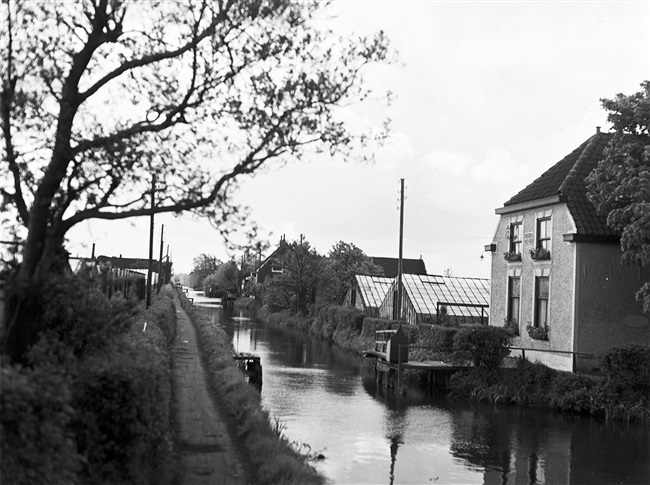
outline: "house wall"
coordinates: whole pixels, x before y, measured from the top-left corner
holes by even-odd
[[[496,245],[496,250],[492,255],[490,316],[489,325],[502,326],[507,315],[508,295],[508,277],[512,275],[521,275],[521,284],[519,330],[520,335],[514,339],[513,346],[531,349],[573,351],[574,277],[575,248],[573,244],[563,241],[563,234],[575,232],[575,225],[566,204],[556,204],[512,214],[502,214],[492,243]],[[549,294],[549,341],[531,339],[526,330],[526,325],[534,321],[535,287],[535,276],[549,276],[550,289]],[[529,252],[535,246],[537,219],[544,216],[551,216],[551,241],[550,245],[551,257],[550,261],[535,261],[531,259]],[[504,254],[509,248],[509,239],[508,228],[511,223],[519,220],[523,222],[522,262],[509,262],[504,259]],[[526,358],[539,361],[553,368],[564,370],[572,370],[572,356],[566,355],[526,350]],[[512,355],[520,355],[520,351],[513,351]]]
[[[578,243],[577,260],[577,301],[576,324],[576,351],[592,353],[599,353],[614,345],[629,343],[635,343],[650,346],[650,326],[649,317],[643,313],[643,305],[635,299],[635,295],[643,283],[650,280],[650,267],[642,268],[636,265],[622,265],[620,245],[616,244]]]

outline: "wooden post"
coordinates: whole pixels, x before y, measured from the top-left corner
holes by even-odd
[[[403,178],[399,180],[401,185],[400,206],[400,217],[399,240],[398,274],[397,302],[395,302],[396,308],[396,314],[397,320],[402,320],[402,286],[403,264],[403,233],[404,211],[404,180]]]
[[[155,207],[155,194],[156,176],[155,173],[152,177],[151,206],[150,225],[149,252],[148,270],[147,277],[146,300],[146,308],[149,308],[151,304],[151,294],[153,255],[154,222],[154,215],[153,211]]]
[[[163,265],[162,261],[163,253],[163,240],[164,228],[164,224],[162,224],[161,227],[160,245],[160,249],[158,267],[158,274],[157,293],[159,293],[162,286],[162,271]]]

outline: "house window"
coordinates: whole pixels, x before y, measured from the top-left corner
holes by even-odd
[[[515,323],[519,323],[520,309],[520,277],[509,277],[508,288],[508,310],[507,317],[511,322]]]
[[[536,247],[537,249],[542,248],[546,250],[550,250],[551,228],[551,219],[547,217],[537,220],[537,234]]]
[[[509,242],[509,252],[515,254],[521,254],[522,242],[521,235],[522,237],[522,226],[521,222],[517,223],[513,223],[510,225]]]
[[[538,276],[535,281],[535,308],[534,325],[539,328],[541,328],[548,325],[548,315],[549,293],[549,276]]]

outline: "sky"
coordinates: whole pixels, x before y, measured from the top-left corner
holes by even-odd
[[[456,276],[490,278],[491,255],[483,247],[492,241],[499,217],[493,211],[595,133],[597,125],[609,130],[600,99],[638,92],[642,81],[650,78],[650,1],[598,1],[500,1],[447,2],[427,1],[334,0],[327,22],[334,31],[358,36],[384,30],[398,53],[398,63],[370,68],[365,74],[368,87],[394,92],[394,101],[388,106],[374,99],[349,109],[348,120],[357,126],[373,126],[390,117],[393,134],[384,147],[374,149],[375,163],[349,162],[326,156],[270,169],[242,181],[235,200],[250,207],[252,217],[259,226],[272,251],[282,235],[291,242],[303,235],[319,253],[326,254],[338,240],[354,244],[371,256],[398,257],[400,178],[405,180],[403,257],[424,259],[429,274],[441,274],[448,269]],[[82,223],[69,234],[68,250],[74,255],[89,256],[95,242],[96,254],[148,257],[148,217],[130,221],[93,221]],[[225,260],[242,255],[228,253],[219,233],[207,222],[189,216],[157,216],[155,238],[160,238],[160,224],[165,224],[165,253],[168,244],[175,273],[190,272],[193,258],[203,253]]]

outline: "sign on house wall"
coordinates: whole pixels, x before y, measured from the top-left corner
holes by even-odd
[[[523,241],[525,246],[532,246],[534,243],[534,233],[532,232],[526,232],[524,235],[524,239]]]

